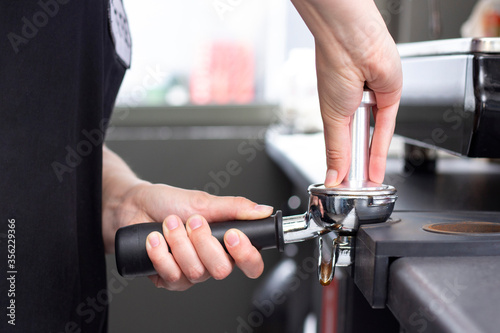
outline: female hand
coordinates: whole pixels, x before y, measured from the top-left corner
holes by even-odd
[[[350,164],[350,118],[360,104],[365,83],[375,93],[377,105],[374,109],[375,126],[370,150],[369,179],[381,184],[384,177],[387,153],[392,136],[402,88],[402,74],[400,58],[393,40],[389,33],[381,16],[372,0],[291,0],[315,37],[318,90],[324,127],[328,170],[325,181],[325,186],[334,186],[342,182],[348,172]]]

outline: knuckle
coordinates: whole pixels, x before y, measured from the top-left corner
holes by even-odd
[[[179,235],[169,235],[166,239],[167,243],[170,248],[175,248],[182,244],[184,241],[185,243],[185,239]]]
[[[346,158],[345,153],[343,150],[333,147],[328,149],[327,148],[326,154],[327,160],[332,161],[344,160]]]
[[[249,250],[245,252],[242,257],[242,261],[246,263],[251,263],[255,261],[256,257],[256,253],[253,251]]]
[[[250,263],[254,262],[256,257],[255,254],[255,252],[250,249],[247,250],[238,255],[237,262],[241,264]]]
[[[248,205],[250,201],[246,198],[239,196],[237,196],[232,198],[233,202],[232,201],[232,206],[234,210],[233,215],[237,217],[235,218],[241,218],[239,213],[246,207],[248,207]]]
[[[148,253],[149,257],[151,261],[155,267],[160,266],[167,260],[166,256],[159,251],[155,251],[154,249]]]
[[[166,274],[162,274],[160,275],[162,279],[166,282],[170,284],[178,282],[182,277],[182,273],[179,271],[170,271]]]
[[[386,156],[379,152],[372,152],[370,155],[370,162],[376,164],[377,164],[386,160]]]
[[[225,278],[231,273],[232,269],[231,265],[227,263],[220,263],[216,265],[215,266],[211,273],[212,277],[216,280],[221,280]]]
[[[236,196],[235,198],[234,196],[234,205],[237,206],[243,206],[247,204],[248,204],[248,199],[245,198],[240,196]]]
[[[190,196],[190,205],[196,213],[197,212],[204,212],[208,210],[209,209],[212,196],[208,193],[201,191],[195,191],[194,195]]]
[[[200,280],[203,276],[205,272],[204,268],[200,266],[192,266],[188,268],[186,273],[185,274],[186,276],[189,281],[196,281]]]

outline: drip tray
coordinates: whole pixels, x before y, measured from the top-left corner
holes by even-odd
[[[483,235],[500,234],[500,223],[484,222],[466,221],[461,222],[443,223],[426,224],[428,225],[423,226],[423,230],[431,232],[446,234],[463,235]]]

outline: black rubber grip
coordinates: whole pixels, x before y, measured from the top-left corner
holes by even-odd
[[[115,237],[115,254],[117,267],[119,274],[125,277],[129,277],[146,276],[156,274],[156,272],[146,250],[146,240],[148,235],[154,231],[159,231],[163,236],[162,223],[154,222],[129,225],[118,230]],[[282,252],[284,244],[282,224],[282,212],[277,210],[276,214],[264,219],[258,220],[231,221],[223,222],[215,222],[210,224],[212,233],[221,243],[225,249],[223,238],[226,231],[232,228],[238,229],[247,235],[254,246],[259,250],[271,248],[277,248]]]

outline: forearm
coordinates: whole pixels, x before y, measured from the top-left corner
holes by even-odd
[[[375,59],[373,55],[377,48],[391,48],[393,43],[385,24],[373,0],[291,0],[314,37],[318,56],[327,59],[329,69],[340,74],[347,68],[358,71],[357,75],[360,80],[366,79],[373,82],[377,78],[369,77],[370,73],[363,68],[370,68],[377,64],[370,64],[370,62],[384,62],[386,59]]]
[[[103,172],[102,200],[103,236],[106,252],[113,252],[114,242],[114,236],[117,230],[120,226],[120,214],[128,210],[122,205],[125,205],[124,199],[129,191],[137,185],[147,182],[139,179],[122,159],[108,148],[104,145],[103,150]],[[130,210],[134,210],[132,206]]]
[[[360,43],[367,35],[376,38],[381,38],[377,36],[386,32],[386,26],[373,0],[291,0],[294,5],[315,38],[316,42],[327,43],[338,43],[342,45]]]

